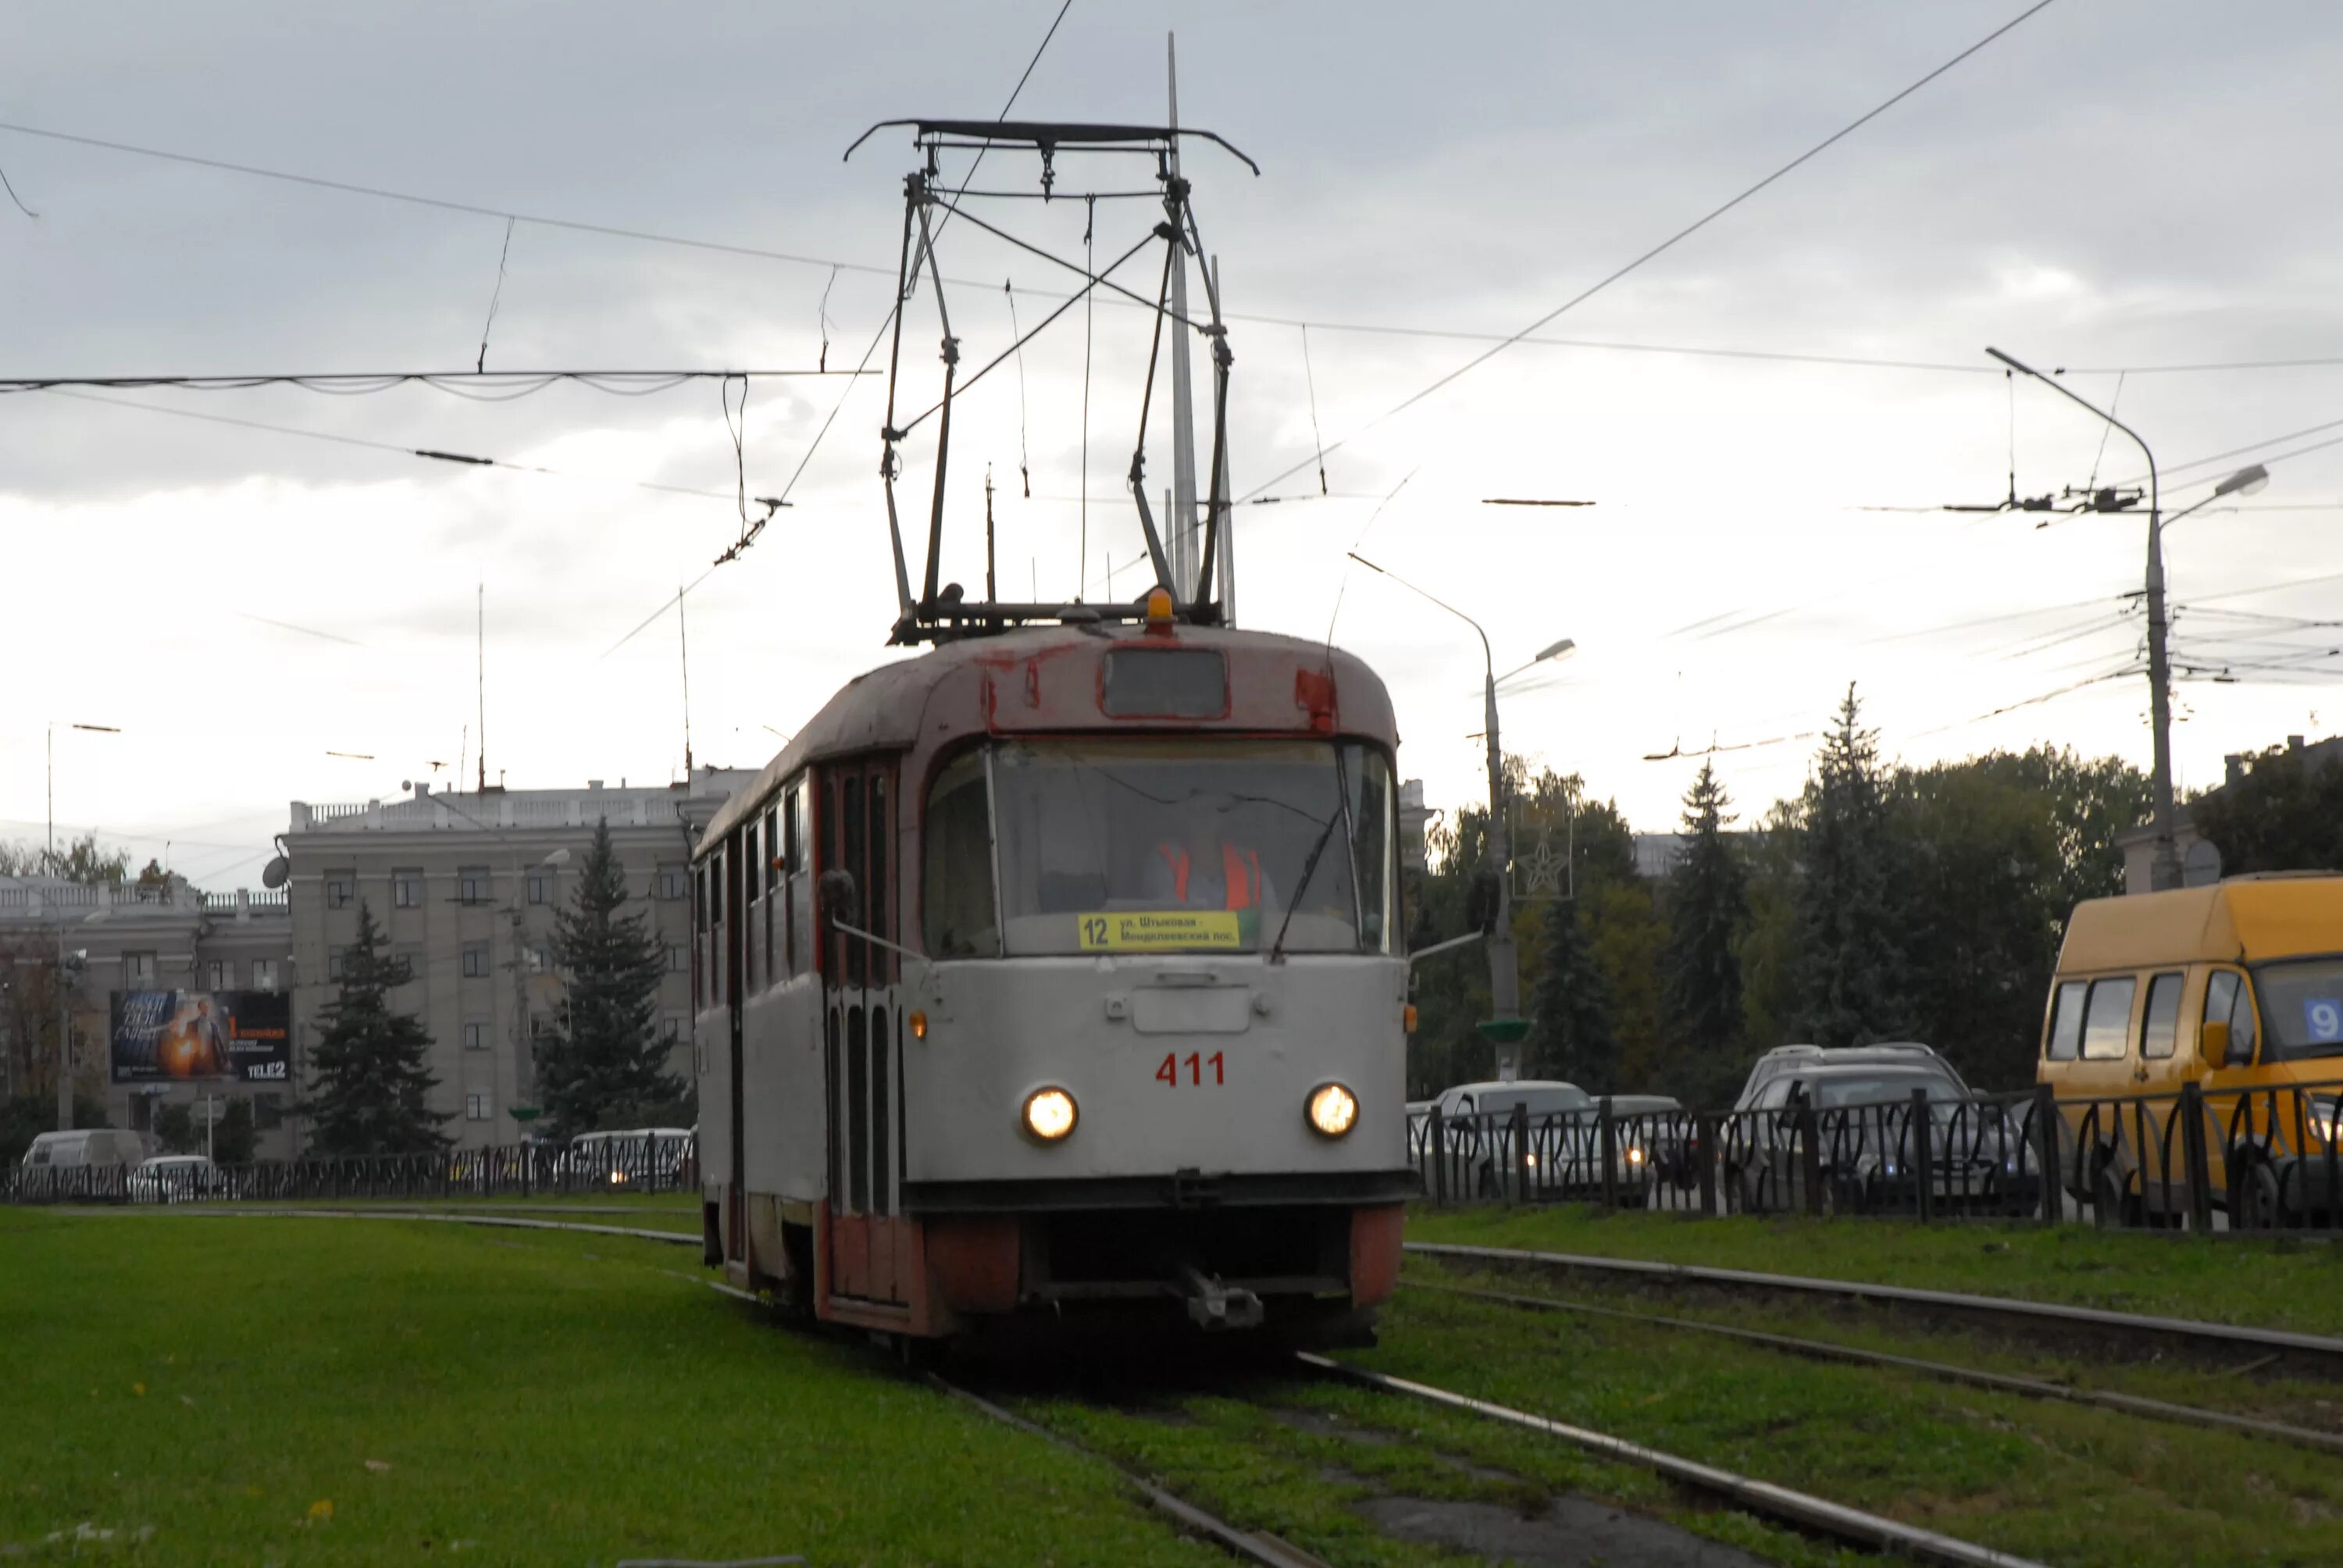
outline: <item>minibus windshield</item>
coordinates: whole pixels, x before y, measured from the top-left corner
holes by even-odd
[[[1392,888],[1391,781],[1387,759],[1368,745],[1334,741],[1121,738],[1000,743],[990,750],[991,798],[1004,949],[1010,955],[1179,951],[1270,951],[1281,939],[1288,952],[1388,951]]]
[[[2343,956],[2268,962],[2253,968],[2265,1040],[2264,1060],[2268,1061],[2343,1056]]]

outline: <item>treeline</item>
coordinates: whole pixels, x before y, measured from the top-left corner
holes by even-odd
[[[1664,877],[1639,875],[1631,828],[1612,802],[1585,799],[1582,781],[1508,760],[1510,787],[1534,817],[1569,820],[1567,898],[1514,904],[1525,1012],[1533,1017],[1524,1072],[1572,1081],[1593,1092],[1664,1092],[1702,1107],[1731,1101],[1758,1051],[1792,1040],[1838,1046],[1885,1040],[1925,1040],[1981,1088],[2016,1088],[2031,1081],[2042,1012],[2066,920],[2077,901],[2122,891],[2117,834],[2147,818],[2147,776],[2117,758],[2085,759],[2064,748],[1989,754],[1921,769],[1883,764],[1851,687],[1796,798],[1776,803],[1747,828],[1707,764],[1684,799],[1684,847]],[[1486,963],[1469,949],[1418,970],[1419,1028],[1410,1050],[1410,1096],[1493,1074],[1494,1053],[1473,1026],[1489,1014]],[[1468,808],[1431,836],[1435,871],[1412,878],[1411,947],[1465,930],[1486,917],[1487,813]],[[1536,846],[1514,846],[1517,872]]]

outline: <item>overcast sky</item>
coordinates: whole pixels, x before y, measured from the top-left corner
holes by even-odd
[[[1586,779],[1645,829],[1672,829],[1695,762],[1643,758],[1815,731],[1853,679],[1889,754],[1917,763],[2046,739],[2147,761],[2145,679],[2115,678],[1986,719],[1979,716],[2125,667],[2138,648],[2142,521],[1860,509],[1978,501],[2020,493],[2138,478],[2137,451],[2044,387],[2007,384],[1983,355],[1989,342],[2067,377],[2156,444],[2171,511],[2250,457],[2189,463],[2343,417],[2343,367],[2159,371],[2149,367],[2343,356],[2343,209],[2324,196],[2343,140],[2343,18],[2327,5],[2062,1],[1539,335],[1403,414],[1370,423],[1487,344],[1359,329],[1515,332],[2008,20],[2021,0],[1883,5],[1073,5],[1016,108],[1032,117],[1159,120],[1167,31],[1180,38],[1182,121],[1219,130],[1262,165],[1191,152],[1202,236],[1222,261],[1236,367],[1230,436],[1236,490],[1292,498],[1237,512],[1240,620],[1349,646],[1393,685],[1408,772],[1447,807],[1477,796],[1480,647],[1468,628],[1344,560],[1352,548],[1479,618],[1503,668],[1567,635],[1581,653],[1507,688],[1507,748]],[[57,739],[56,810],[218,888],[253,882],[290,800],[365,800],[476,757],[475,591],[485,588],[488,776],[522,788],[675,777],[684,747],[676,617],[608,652],[737,534],[733,456],[712,382],[632,399],[564,386],[502,405],[415,387],[350,398],[295,390],[108,392],[136,410],[34,392],[0,398],[0,507],[14,656],[0,689],[0,838],[39,836],[48,720],[118,726]],[[840,155],[882,117],[997,114],[1060,0],[977,6],[162,5],[12,8],[0,54],[0,121],[518,212],[486,363],[493,368],[806,367],[855,364],[884,316],[891,281],[825,263],[893,265],[910,145],[899,131]],[[0,204],[0,376],[455,369],[475,363],[506,222],[0,132],[0,167],[36,220]],[[757,382],[742,443],[749,492],[776,494],[844,399],[774,527],[689,597],[692,747],[699,760],[755,766],[881,648],[894,609],[876,460],[885,386],[879,378]],[[1024,356],[957,410],[947,576],[980,585],[983,470],[1000,485],[1002,592],[1070,596],[1140,554],[1129,467],[1147,317],[1101,305],[1092,319],[1088,524],[1081,519],[1083,311],[1078,307]],[[2243,593],[2343,571],[2343,446],[2276,461],[2263,494],[2177,525],[2168,541],[2180,658],[2246,678],[2177,688],[2182,784],[2215,781],[2222,753],[2337,728],[2334,691],[2264,668],[2334,634],[2245,616],[2336,619],[2338,583]],[[1063,275],[962,225],[940,247],[967,366],[1007,344],[1006,280],[1030,328]],[[1746,816],[1800,785],[1812,739],[1717,756]],[[508,474],[143,409],[180,410],[559,470]],[[535,215],[816,257],[793,263],[550,228]],[[1002,215],[1039,244],[1079,253],[1085,210],[1061,201]],[[903,351],[931,398],[939,328],[923,291]],[[1100,205],[1099,255],[1118,254],[1151,219],[1141,203]],[[922,518],[934,447],[924,431],[907,447],[907,510]],[[994,154],[980,187],[1033,189],[1032,160]],[[1493,508],[1495,495],[1595,500],[1584,510]],[[1924,362],[1936,369],[1803,363],[1779,355]],[[1160,418],[1148,450],[1152,486],[1172,466]],[[1067,166],[1061,190],[1131,173]]]

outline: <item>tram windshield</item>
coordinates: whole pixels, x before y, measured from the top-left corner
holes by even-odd
[[[1268,951],[1281,941],[1286,952],[1387,952],[1393,892],[1391,776],[1385,757],[1362,743],[1322,741],[1114,739],[1005,742],[962,755],[938,775],[928,802],[925,910],[928,950],[936,957],[1178,951]]]

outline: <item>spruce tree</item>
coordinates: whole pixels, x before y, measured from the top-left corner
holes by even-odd
[[[312,1053],[312,1148],[326,1155],[376,1155],[437,1152],[453,1141],[438,1129],[449,1115],[429,1110],[427,1101],[437,1081],[425,1065],[431,1039],[416,1015],[392,1011],[386,993],[407,979],[406,965],[389,956],[368,907],[361,902],[357,940],[347,949],[339,993],[324,1010],[323,1033]]]
[[[598,822],[571,910],[558,911],[552,951],[566,980],[566,1003],[538,1065],[540,1093],[552,1129],[558,1137],[597,1129],[649,1106],[681,1099],[686,1086],[679,1077],[666,1070],[668,1046],[657,1037],[657,998],[665,970],[663,950],[642,911],[621,913],[628,891],[605,819]]]
[[[1897,843],[1876,750],[1876,731],[1863,729],[1853,684],[1817,757],[1799,843],[1801,879],[1796,893],[1806,1039],[1827,1048],[1910,1035]]]
[[[1699,1066],[1736,1054],[1742,1026],[1742,981],[1737,948],[1747,921],[1746,872],[1725,832],[1731,800],[1706,761],[1684,799],[1683,826],[1689,840],[1669,873],[1666,900],[1670,935],[1663,960],[1663,990],[1672,1030]]]
[[[1548,904],[1544,915],[1544,961],[1533,999],[1534,1020],[1529,1044],[1529,1070],[1534,1076],[1564,1079],[1596,1095],[1614,1090],[1619,1050],[1611,990],[1596,960],[1574,899],[1556,899]]]

